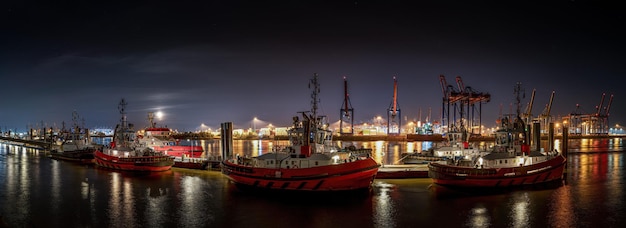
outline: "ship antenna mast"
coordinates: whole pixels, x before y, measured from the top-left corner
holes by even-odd
[[[522,93],[521,97],[522,96],[523,98],[525,95],[525,94],[521,87],[521,82],[517,82],[515,87],[514,90],[514,94],[516,98],[516,113],[517,117],[519,117],[521,113],[521,103],[520,93]]]
[[[119,140],[124,144],[124,147],[126,143],[124,139],[125,139],[127,130],[128,130],[128,124],[127,122],[125,109],[127,104],[125,100],[125,99],[122,98],[122,99],[118,105],[118,109],[122,117],[121,122],[122,120],[121,133],[122,133],[121,138],[123,140]]]
[[[318,75],[317,73],[314,73],[314,77],[311,80],[309,84],[309,88],[311,88],[311,84],[313,86],[313,90],[311,96],[312,99],[311,104],[312,105],[311,109],[311,113],[313,121],[316,121],[317,117],[317,112],[319,100],[318,96],[320,91],[319,84],[318,79],[317,81]]]
[[[154,114],[153,112],[149,112],[148,114],[148,118],[150,125],[151,128],[155,128],[156,123],[154,121]]]

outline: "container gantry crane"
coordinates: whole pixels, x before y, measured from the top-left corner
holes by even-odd
[[[349,99],[348,84],[347,79],[344,75],[343,80],[344,78],[344,98],[340,111],[340,130],[339,130],[341,135],[352,135],[354,132],[354,110],[351,104],[350,97]]]

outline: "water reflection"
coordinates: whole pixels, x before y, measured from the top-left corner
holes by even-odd
[[[393,189],[395,185],[383,182],[379,182],[376,186],[379,191],[374,203],[373,204],[374,207],[373,210],[374,211],[373,218],[375,224],[393,224],[396,217],[397,212],[394,205],[395,201],[391,197],[392,192],[393,194]]]
[[[58,206],[60,205],[61,199],[61,186],[60,167],[59,169],[60,162],[56,161],[52,161],[51,170],[50,169],[51,175],[51,197],[52,213],[57,213],[59,209]]]
[[[623,138],[585,138],[583,139],[572,139],[568,141],[569,145],[568,146],[568,151],[573,153],[578,152],[615,152],[624,151]],[[556,142],[561,140],[555,140]]]
[[[489,213],[488,215],[488,211],[484,206],[479,204],[472,208],[470,213],[469,216],[469,226],[472,227],[489,227],[491,226]]]
[[[361,195],[325,195],[309,197],[298,194],[268,194],[261,192],[245,192],[238,189],[219,172],[200,171],[179,169],[156,174],[131,174],[52,160],[37,150],[0,144],[0,216],[14,227],[222,227],[410,227],[420,225],[448,227],[586,227],[590,226],[613,227],[626,223],[624,188],[626,183],[623,152],[605,152],[615,148],[623,148],[621,140],[611,139],[604,142],[571,143],[581,152],[569,154],[565,184],[493,191],[463,191],[432,185],[431,179],[403,180],[375,180],[372,191]],[[378,161],[393,162],[404,152],[426,150],[434,145],[428,142],[394,142],[372,141],[368,142],[337,142],[341,146],[352,145],[374,149],[373,155]],[[264,153],[287,141],[256,140],[252,141],[236,140],[234,152],[253,156]],[[209,141],[201,142],[209,153],[219,152],[219,145]]]
[[[512,209],[509,216],[511,221],[511,227],[527,227],[530,221],[530,217],[534,214],[533,213],[529,197],[528,196],[528,192],[522,192],[518,194],[514,194],[515,197],[510,197],[510,204],[512,205]]]
[[[183,227],[199,227],[205,224],[206,220],[215,220],[214,215],[205,212],[205,202],[209,200],[203,201],[198,200],[198,195],[203,195],[207,194],[202,190],[207,187],[206,181],[196,176],[185,176],[180,176],[180,186],[181,190],[177,197],[180,201],[181,205],[178,211],[178,216],[180,219],[178,226]]]
[[[109,185],[110,183],[109,207],[108,211],[111,225],[115,227],[130,226],[138,226],[136,220],[135,199],[132,193],[133,183],[127,178],[123,177],[121,173],[117,172],[110,172],[110,176]]]

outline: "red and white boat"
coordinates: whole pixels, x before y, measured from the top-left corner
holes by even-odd
[[[98,166],[112,169],[128,171],[146,171],[153,172],[170,170],[174,162],[174,157],[163,154],[143,145],[136,139],[136,135],[129,125],[126,119],[125,110],[126,103],[123,98],[118,107],[122,116],[121,125],[117,125],[114,133],[113,140],[110,145],[102,150],[97,150],[94,152],[95,162]]]
[[[317,73],[310,82],[314,87],[313,91],[312,112],[301,112],[303,119],[299,120],[297,116],[293,118],[293,127],[288,131],[290,144],[281,151],[272,152],[251,158],[238,157],[222,161],[222,172],[235,183],[241,186],[277,190],[306,191],[336,191],[369,189],[376,175],[380,165],[371,158],[371,149],[363,149],[351,148],[341,149],[332,145],[332,132],[327,127],[324,116],[317,116],[317,107],[319,87],[317,80]]]
[[[517,115],[502,118],[501,129],[496,132],[494,149],[488,153],[469,159],[450,160],[443,162],[429,162],[429,175],[435,184],[457,187],[506,187],[538,184],[562,180],[566,161],[564,156],[556,151],[543,152],[535,150],[531,151],[528,142],[528,134],[525,124],[517,110]]]
[[[201,158],[204,152],[202,146],[198,145],[180,145],[180,141],[174,138],[172,130],[166,127],[157,127],[155,122],[153,113],[148,113],[148,119],[150,123],[149,127],[139,131],[137,137],[140,143],[143,143],[157,152],[161,152],[164,154],[175,157],[194,158]]]

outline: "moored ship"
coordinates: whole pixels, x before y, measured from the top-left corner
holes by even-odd
[[[509,115],[501,120],[501,129],[496,132],[494,147],[491,151],[471,159],[450,160],[443,162],[433,162],[429,164],[429,175],[435,184],[457,187],[506,187],[538,184],[562,180],[566,162],[566,158],[556,150],[546,152],[536,149],[530,150],[528,133],[526,125],[520,116],[520,112],[518,107],[517,115]],[[519,85],[515,92],[519,91]],[[519,93],[517,99],[519,103]]]
[[[469,141],[469,135],[465,129],[461,126],[460,129],[455,129],[447,133],[446,134],[447,141],[442,146],[419,152],[403,153],[403,156],[401,160],[404,164],[425,164],[436,161],[441,161],[449,159],[453,160],[464,159],[470,159],[485,154],[485,152],[480,150],[471,143]]]
[[[174,162],[174,158],[155,151],[144,144],[146,143],[140,143],[136,138],[135,131],[132,130],[132,126],[127,122],[125,110],[126,102],[122,99],[118,107],[122,115],[121,124],[117,125],[114,133],[113,140],[110,145],[102,150],[98,150],[94,153],[96,165],[107,168],[128,171],[147,171],[149,172],[170,170]]]
[[[73,116],[73,125],[72,129],[65,130],[64,124],[59,136],[60,137],[56,144],[52,144],[49,156],[54,159],[61,160],[90,165],[94,163],[94,153],[100,146],[92,143],[89,137],[89,133],[88,129],[79,126],[78,121],[78,114],[75,110],[72,114]]]
[[[157,127],[154,121],[154,113],[148,113],[148,119],[150,123],[150,126],[140,131],[137,137],[140,143],[143,143],[154,150],[156,152],[160,152],[167,155],[175,157],[194,158],[201,158],[204,152],[202,146],[198,145],[180,145],[180,141],[173,138],[172,129],[165,127]]]
[[[332,145],[332,133],[328,128],[324,116],[317,116],[317,110],[319,87],[316,73],[310,83],[314,87],[312,95],[312,108],[310,112],[301,112],[302,121],[297,116],[293,118],[293,127],[288,131],[289,137],[289,145],[279,151],[272,152],[251,158],[239,157],[229,159],[222,161],[222,171],[231,181],[241,186],[277,190],[300,191],[337,191],[370,189],[380,165],[371,158],[371,149],[349,147],[342,149]]]

